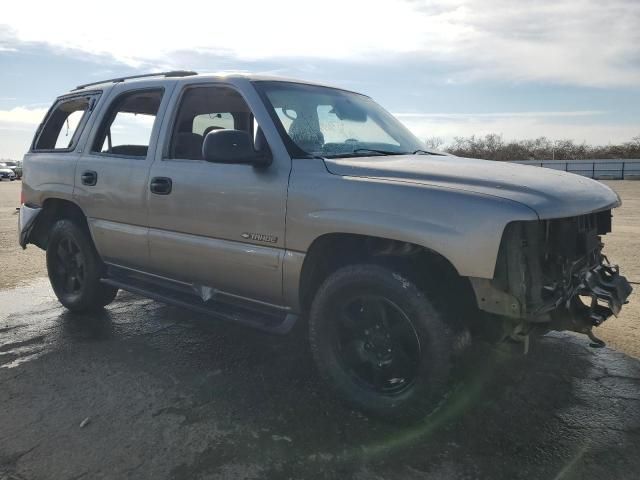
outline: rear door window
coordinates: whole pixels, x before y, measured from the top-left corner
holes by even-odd
[[[157,113],[159,109],[163,93],[163,89],[150,89],[130,92],[123,94],[114,101],[103,120],[94,143],[92,151],[109,155],[120,155],[132,157],[146,157]]]
[[[74,149],[88,117],[100,94],[95,95],[81,96],[58,101],[51,110],[37,136],[33,149],[35,151],[69,151]]]

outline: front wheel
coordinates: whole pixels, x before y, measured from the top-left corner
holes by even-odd
[[[103,264],[87,232],[69,219],[58,220],[53,226],[48,241],[46,252],[46,258],[48,274],[52,287],[61,304],[72,311],[79,312],[98,309],[110,303],[116,296],[118,289],[106,285],[100,282],[103,270]]]
[[[319,289],[313,301],[309,319],[311,350],[321,375],[343,400],[353,407],[374,416],[390,419],[414,419],[427,415],[443,397],[450,368],[451,346],[450,334],[442,316],[423,293],[411,282],[399,274],[385,268],[373,265],[347,266],[330,275]]]

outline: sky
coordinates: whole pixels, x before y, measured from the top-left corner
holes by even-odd
[[[597,144],[619,143],[640,135],[640,0],[431,0],[245,0],[241,2],[225,2],[185,0],[171,4],[112,0],[106,3],[66,0],[62,9],[59,2],[9,2],[0,15],[0,158],[21,158],[45,112],[56,97],[79,84],[129,74],[185,68],[202,72],[250,72],[306,79],[359,91],[373,97],[422,139],[438,137],[449,143],[454,137],[498,133],[508,140],[541,137]]]

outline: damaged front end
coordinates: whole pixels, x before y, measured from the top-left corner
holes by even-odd
[[[539,332],[570,330],[588,335],[597,346],[604,344],[593,335],[592,328],[602,323],[612,315],[617,316],[632,291],[630,284],[615,265],[611,265],[602,250],[601,236],[611,231],[611,210],[567,218],[537,221],[512,222],[507,226],[503,235],[494,277],[490,280],[472,278],[471,282],[476,294],[480,309],[500,316],[507,320],[514,332],[521,336],[535,330]]]

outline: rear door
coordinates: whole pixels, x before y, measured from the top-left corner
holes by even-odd
[[[26,198],[29,202],[41,205],[44,199],[53,198],[72,200],[75,168],[83,136],[86,136],[86,126],[90,118],[95,115],[98,103],[103,94],[99,91],[89,91],[63,96],[56,101],[37,130],[30,152],[25,155],[24,162],[29,174],[24,178],[22,188]]]
[[[158,82],[133,82],[116,86],[110,97],[110,103],[101,113],[101,117],[95,122],[84,151],[78,161],[75,176],[74,199],[85,212],[98,251],[107,262],[128,267],[146,269],[149,262],[147,232],[147,196],[149,168],[154,155],[160,122],[167,104],[173,84],[159,86]]]
[[[242,93],[229,85],[200,83],[183,87],[162,136],[165,146],[157,150],[150,176],[152,182],[171,182],[171,191],[149,192],[150,262],[156,273],[181,281],[214,288],[227,293],[275,304],[282,302],[282,262],[284,251],[286,194],[291,161],[282,148],[273,149],[273,162],[268,168],[257,168],[247,164],[210,163],[202,159],[202,142],[207,133],[219,129],[232,128],[246,131],[251,135],[260,136],[255,117],[266,123],[268,115],[261,103],[256,102],[251,109]]]

